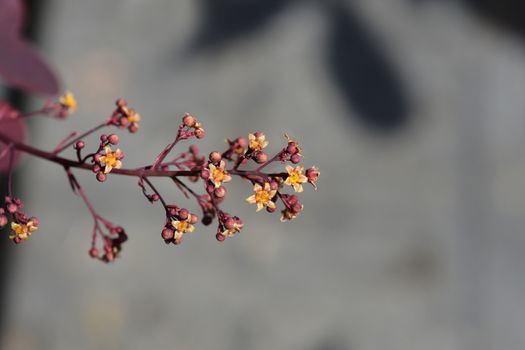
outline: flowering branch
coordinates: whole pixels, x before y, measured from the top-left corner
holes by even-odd
[[[216,239],[221,242],[241,231],[244,225],[241,219],[222,210],[220,206],[227,194],[225,185],[235,176],[250,182],[253,187],[253,194],[246,199],[247,203],[255,204],[257,212],[264,209],[271,213],[277,211],[278,202],[282,202],[281,221],[293,220],[304,209],[297,195],[283,193],[287,185],[296,193],[303,192],[303,184],[307,182],[315,187],[320,172],[315,166],[306,170],[301,166],[286,165],[285,172],[268,173],[262,170],[274,162],[297,164],[301,162],[302,156],[298,142],[285,135],[287,142],[286,146],[270,159],[264,151],[268,145],[265,135],[259,131],[249,135],[247,139],[240,137],[233,140],[227,140],[228,146],[223,152],[212,151],[207,158],[200,154],[197,145],[190,145],[187,151],[181,153],[169,161],[164,161],[181,141],[193,139],[201,139],[206,135],[202,125],[195,117],[187,113],[178,127],[175,139],[162,150],[151,164],[132,169],[122,168],[124,153],[119,149],[113,149],[120,142],[117,134],[101,134],[98,145],[84,155],[87,145],[84,139],[104,128],[113,126],[134,133],[138,131],[141,116],[122,99],[117,99],[115,109],[107,120],[83,133],[72,132],[57,145],[53,151],[38,149],[12,137],[7,133],[0,132],[0,142],[5,147],[1,153],[9,155],[8,195],[5,199],[5,205],[0,210],[0,228],[11,222],[11,238],[16,244],[25,241],[38,229],[39,220],[22,212],[23,202],[12,194],[11,176],[15,151],[31,155],[59,165],[64,169],[73,192],[84,201],[93,219],[93,225],[90,256],[109,263],[119,256],[123,244],[128,237],[124,229],[99,215],[73,173],[73,169],[92,171],[100,182],[106,181],[109,175],[132,176],[138,178],[138,186],[147,200],[152,203],[160,202],[165,212],[165,218],[161,235],[166,243],[180,244],[184,235],[194,231],[198,216],[187,209],[167,202],[149,178],[158,177],[170,178],[186,198],[194,198],[202,211],[201,223],[208,226],[217,217]],[[24,118],[41,115],[63,119],[76,110],[77,103],[72,93],[66,93],[57,102],[49,101],[37,111],[25,114],[13,113],[10,118]],[[184,182],[183,177],[192,182],[202,182],[203,192],[199,194]],[[76,159],[66,158],[58,155],[68,149],[75,149]],[[259,165],[254,170],[244,169],[251,161]],[[2,121],[0,117],[0,131],[2,130]]]

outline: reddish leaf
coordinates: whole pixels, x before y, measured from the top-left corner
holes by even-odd
[[[9,119],[5,118],[0,121],[0,133],[8,136],[16,141],[23,142],[25,138],[26,134],[26,129],[25,124],[23,119]],[[0,143],[0,155],[4,155],[0,160],[0,173],[6,173],[8,169],[10,159],[9,154],[4,153],[7,145]],[[15,152],[15,154],[13,166],[17,167],[15,166],[20,162],[21,152]]]
[[[9,84],[26,91],[51,95],[58,94],[58,83],[54,75],[51,71],[29,44],[23,41],[7,39],[5,40],[0,39],[0,74]]]
[[[25,11],[23,1],[19,0],[0,0],[0,36],[12,38],[16,38],[20,36],[20,34],[24,20],[24,13]]]
[[[25,41],[21,34],[24,17],[24,7],[21,0],[0,0],[0,75],[8,84],[28,92],[40,93],[49,95],[53,95],[57,94],[59,89],[57,80],[53,73],[27,41]]]

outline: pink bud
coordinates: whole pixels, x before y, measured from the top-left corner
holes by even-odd
[[[188,218],[189,212],[187,209],[183,208],[179,210],[179,218],[182,220],[186,220]]]
[[[210,175],[210,173],[208,169],[204,168],[201,171],[200,175],[202,179],[207,180],[209,179]]]
[[[78,150],[84,149],[85,145],[84,141],[80,140],[76,142],[74,148]]]
[[[195,133],[195,136],[199,139],[201,139],[205,137],[205,131],[201,128],[197,129],[196,129],[194,133]]]
[[[235,220],[231,217],[227,219],[224,223],[225,228],[229,230],[233,229],[235,226]]]
[[[292,205],[298,202],[299,199],[298,196],[294,195],[290,195],[288,198],[288,202],[291,206]]]
[[[274,213],[276,210],[276,209],[274,206],[273,208],[268,206],[267,208],[266,206],[266,211],[270,213]]]
[[[174,231],[168,228],[165,228],[162,232],[162,238],[167,241],[172,240],[174,236]]]
[[[195,124],[195,118],[191,115],[187,113],[183,118],[183,124],[187,127],[193,127]]]
[[[33,224],[33,225],[38,227],[40,223],[38,218],[33,216],[34,217],[30,217],[29,222],[30,220]]]
[[[298,154],[293,154],[290,159],[292,163],[296,164],[300,162],[301,160],[301,156]]]
[[[119,107],[125,107],[127,105],[127,101],[125,100],[126,99],[120,98],[116,100],[116,105]]]
[[[217,241],[222,242],[226,239],[226,237],[220,233],[217,233],[216,236]]]
[[[7,205],[7,211],[10,213],[15,213],[17,211],[18,207],[13,203],[11,203]]]
[[[260,152],[256,155],[255,160],[258,164],[261,164],[267,162],[268,158],[268,155],[264,152]]]
[[[216,151],[214,151],[210,153],[209,158],[210,162],[217,164],[221,161],[222,157],[220,153]]]
[[[97,173],[96,177],[99,182],[103,182],[106,181],[107,177],[103,172],[98,172],[100,173]]]
[[[301,204],[297,202],[298,203],[293,204],[291,208],[291,209],[293,213],[297,213],[301,212],[302,208]]]
[[[107,137],[108,138],[106,134],[102,134],[100,137],[100,141],[104,142],[107,141]]]
[[[223,198],[226,194],[226,188],[224,186],[220,186],[214,190],[214,193],[217,198]]]
[[[193,155],[197,155],[199,153],[199,149],[198,146],[194,145],[191,145],[189,149],[190,151]]]
[[[298,150],[295,143],[294,142],[290,142],[287,147],[286,151],[290,154],[292,155],[296,154]]]
[[[305,174],[308,179],[308,181],[313,182],[317,181],[317,180],[319,176],[319,172],[316,167],[312,167],[307,169]]]
[[[247,145],[247,140],[245,138],[241,137],[240,137],[236,139],[236,143],[237,142],[239,146],[244,147]]]
[[[119,139],[118,135],[114,134],[110,134],[112,135],[109,135],[108,140],[111,144],[115,145],[118,144],[119,140]]]
[[[97,248],[96,247],[92,247],[89,251],[89,253],[90,257],[94,258],[98,258],[99,253]]]
[[[190,223],[192,224],[196,224],[198,220],[198,216],[194,214],[191,214],[191,216]]]
[[[132,133],[136,133],[138,130],[138,125],[136,123],[132,123],[128,128],[128,130]]]

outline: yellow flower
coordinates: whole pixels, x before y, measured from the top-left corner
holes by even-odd
[[[243,228],[243,224],[235,223],[234,223],[232,228],[231,229],[227,229],[221,233],[224,237],[231,237],[233,236]]]
[[[172,226],[175,230],[174,237],[177,241],[177,239],[181,239],[184,234],[190,232],[190,233],[194,231],[195,227],[191,224],[191,214],[189,214],[187,219],[182,221],[176,220],[172,220],[171,223]]]
[[[249,134],[249,148],[254,151],[258,152],[267,147],[269,143],[265,139],[265,135],[262,133],[258,133],[254,134]]]
[[[23,240],[27,240],[31,236],[32,232],[37,231],[38,227],[34,225],[32,221],[30,221],[25,224],[18,223],[12,222],[11,225],[12,234],[8,238],[13,239],[17,237]]]
[[[232,177],[224,170],[225,166],[225,163],[222,159],[218,167],[210,163],[208,167],[210,171],[210,182],[211,180],[214,184],[216,188],[220,187],[222,183],[231,181]]]
[[[302,166],[298,166],[294,169],[293,167],[288,165],[286,168],[287,172],[288,172],[288,176],[284,183],[287,185],[292,186],[296,192],[302,192],[303,190],[302,184],[308,181],[307,177],[304,174],[304,167]]]
[[[67,91],[69,92],[64,93],[59,99],[59,102],[63,108],[67,109],[70,113],[76,111],[77,107],[77,102],[74,96],[71,92]]]
[[[123,107],[124,113],[125,113],[129,123],[133,123],[137,124],[141,119],[141,115],[131,108]]]
[[[247,198],[246,201],[251,204],[257,204],[257,212],[261,210],[265,207],[275,208],[275,204],[272,200],[278,190],[272,190],[269,183],[265,183],[263,188],[260,184],[255,184],[253,189],[255,194]]]
[[[117,169],[121,169],[122,163],[120,160],[122,157],[122,153],[120,149],[117,149],[114,153],[109,146],[106,146],[104,150],[105,151],[105,155],[99,158],[102,163],[103,163],[105,167],[104,172],[106,174],[110,172],[113,168]]]
[[[304,167],[300,166],[298,166],[294,169],[292,166],[288,165],[286,167],[286,171],[288,172],[288,176],[284,182],[286,184],[289,186],[292,186],[296,193],[297,192],[303,192],[303,183],[304,183],[309,180],[308,179],[304,174]]]

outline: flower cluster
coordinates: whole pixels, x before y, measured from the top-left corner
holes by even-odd
[[[128,107],[126,99],[119,98],[116,102],[117,107],[114,111],[110,119],[111,124],[123,129],[127,128],[129,132],[134,133],[138,131],[139,127],[139,123],[141,119],[141,115],[135,111],[135,109]]]
[[[186,234],[195,231],[199,216],[176,204],[168,204],[152,180],[161,177],[170,179],[186,198],[194,198],[202,213],[201,224],[208,225],[217,220],[216,239],[221,242],[239,234],[244,227],[243,221],[237,216],[226,212],[221,208],[227,197],[227,187],[235,176],[248,182],[253,191],[246,199],[247,203],[254,204],[257,212],[264,210],[270,213],[281,212],[281,221],[293,221],[304,209],[296,194],[304,191],[304,184],[309,183],[316,189],[320,170],[314,166],[307,168],[299,164],[302,160],[302,150],[298,142],[285,134],[286,143],[274,156],[268,156],[269,142],[265,134],[259,131],[248,134],[247,138],[227,139],[227,149],[211,151],[207,156],[200,154],[198,146],[191,143],[183,152],[172,155],[173,148],[181,142],[201,139],[206,136],[202,124],[194,115],[186,113],[177,127],[174,139],[149,164],[133,169],[123,169],[124,154],[118,147],[120,137],[116,134],[99,134],[99,140],[91,152],[83,153],[89,148],[87,138],[101,129],[114,126],[135,133],[138,129],[141,116],[122,99],[117,99],[115,109],[106,121],[83,133],[73,132],[58,144],[52,152],[34,149],[0,132],[0,143],[6,144],[11,157],[15,151],[25,152],[58,164],[64,168],[73,192],[83,200],[93,218],[92,243],[88,255],[104,262],[111,262],[121,255],[122,245],[128,238],[123,228],[112,223],[98,214],[73,173],[73,169],[90,170],[94,172],[98,181],[106,182],[108,174],[137,177],[140,191],[151,204],[161,204],[166,214],[160,237],[167,243],[180,244]],[[5,226],[11,221],[11,239],[17,243],[27,240],[38,227],[38,219],[26,215],[19,210],[23,207],[23,201],[7,196],[4,208],[0,208],[0,226]],[[76,110],[78,105],[72,93],[66,93],[55,102],[47,102],[40,110],[26,115],[10,114],[15,119],[39,114],[62,117]],[[76,152],[76,159],[64,158],[59,154],[69,149]],[[272,164],[278,166],[277,171],[269,172],[264,170]],[[189,186],[188,181],[202,184]],[[12,173],[10,168],[9,179]]]
[[[181,243],[183,238],[184,234],[193,232],[195,228],[194,224],[196,224],[198,220],[198,216],[190,213],[187,209],[183,208],[179,208],[174,205],[168,207],[166,224],[162,232],[162,237],[167,244],[172,243],[177,245]]]
[[[5,208],[0,208],[0,228],[2,228],[10,222],[11,233],[9,237],[14,243],[18,244],[29,239],[33,232],[38,229],[39,221],[36,217],[30,217],[20,210],[24,207],[24,205],[21,199],[10,197],[12,196],[5,196]]]

